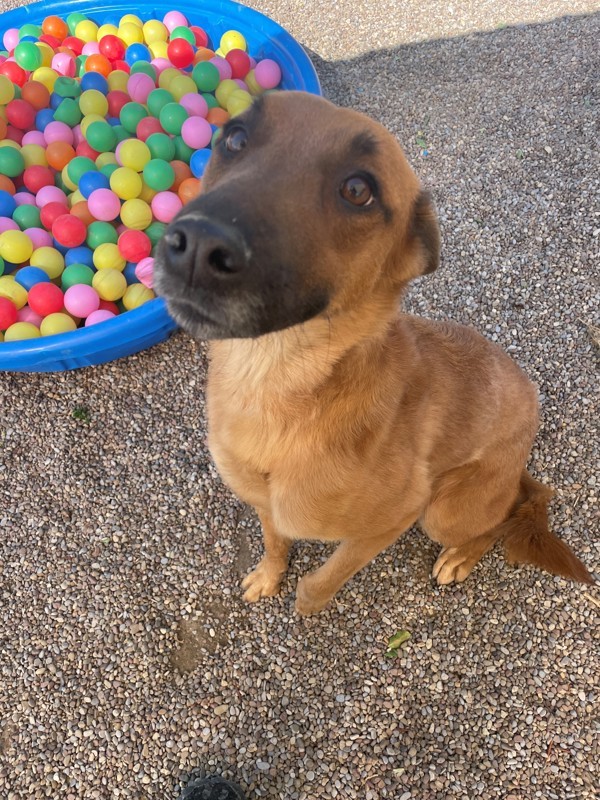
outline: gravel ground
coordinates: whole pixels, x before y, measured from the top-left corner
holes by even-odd
[[[508,568],[496,552],[486,557],[464,585],[438,589],[428,576],[437,550],[419,531],[411,532],[346,586],[334,607],[312,619],[293,614],[294,583],[327,555],[327,546],[298,544],[281,596],[248,608],[240,600],[239,579],[262,552],[257,520],[221,485],[204,445],[204,348],[180,334],[153,350],[111,365],[60,375],[0,375],[0,562],[2,566],[0,632],[0,797],[8,798],[172,800],[191,773],[220,772],[241,782],[251,797],[275,800],[501,798],[505,800],[592,800],[600,755],[594,724],[598,695],[598,593],[530,569]],[[412,312],[471,323],[509,349],[540,387],[543,421],[530,464],[535,475],[558,488],[552,510],[554,527],[592,569],[598,565],[597,391],[598,257],[598,55],[600,20],[595,2],[457,2],[443,8],[435,0],[325,3],[270,0],[253,4],[285,25],[313,53],[327,96],[375,116],[397,134],[410,160],[436,197],[443,229],[444,261],[440,271],[415,285],[407,301]],[[413,635],[394,661],[384,656],[387,639],[400,627]]]

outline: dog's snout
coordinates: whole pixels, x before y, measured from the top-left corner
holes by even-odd
[[[232,277],[245,271],[248,265],[248,259],[244,243],[237,231],[207,220],[183,219],[174,222],[165,235],[166,259],[170,267],[175,271],[186,276],[189,282],[196,283],[211,277]]]

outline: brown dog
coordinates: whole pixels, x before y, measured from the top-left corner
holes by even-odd
[[[409,280],[434,270],[438,264],[439,236],[435,211],[391,134],[362,115],[304,93],[285,92],[268,95],[226,125],[207,170],[201,196],[186,206],[167,230],[157,262],[157,284],[174,318],[194,336],[213,340],[207,393],[210,449],[224,480],[242,499],[256,508],[264,530],[265,556],[243,583],[246,601],[277,594],[294,538],[340,541],[327,563],[298,581],[296,608],[302,615],[320,611],[349,578],[418,521],[429,537],[443,546],[432,573],[440,584],[464,580],[485,552],[501,538],[510,561],[527,562],[583,582],[593,581],[583,564],[547,528],[546,505],[552,491],[531,478],[524,468],[538,424],[536,391],[525,375],[500,349],[469,328],[398,314],[398,301]]]

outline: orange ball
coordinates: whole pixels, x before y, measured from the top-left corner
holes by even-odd
[[[37,111],[48,108],[50,101],[50,93],[44,84],[38,81],[30,80],[24,84],[21,90],[21,98],[29,103]]]
[[[103,54],[93,54],[86,59],[85,66],[85,72],[94,72],[99,73],[105,77],[107,77],[112,71],[112,67],[110,62]]]
[[[12,180],[8,177],[4,175],[0,174],[0,190],[6,191],[12,195],[16,194],[16,188]]]
[[[87,226],[88,226],[97,219],[90,213],[88,206],[87,201],[83,200],[76,203],[71,207],[70,211],[71,215],[78,217]]]
[[[199,47],[194,56],[193,64],[195,65],[201,62],[209,60],[215,56],[215,52],[205,47]]]
[[[42,23],[42,30],[44,34],[52,36],[61,41],[69,35],[69,29],[67,23],[57,16],[47,16]]]
[[[182,182],[187,179],[193,177],[190,167],[184,162],[179,160],[175,160],[170,162],[175,174],[175,179],[170,191],[173,192],[177,192]]]
[[[76,155],[74,148],[65,142],[59,141],[55,141],[48,145],[46,149],[46,158],[49,166],[57,170],[62,170]]]
[[[206,118],[209,123],[218,127],[222,127],[230,118],[230,114],[225,110],[217,107],[209,109],[208,113]]]
[[[201,180],[193,177],[192,178],[188,178],[182,181],[177,190],[177,193],[184,205],[196,197],[201,192]]]
[[[5,139],[7,132],[7,124],[5,120],[1,118],[0,119],[0,140],[1,140]]]

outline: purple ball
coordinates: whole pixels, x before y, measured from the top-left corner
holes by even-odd
[[[66,194],[60,189],[58,187],[49,185],[41,188],[36,195],[36,204],[39,208],[43,208],[47,204],[53,202],[57,202],[63,205],[68,205]]]
[[[53,247],[53,240],[51,234],[42,228],[29,228],[24,231],[29,237],[35,250],[41,247]]]

